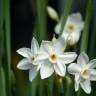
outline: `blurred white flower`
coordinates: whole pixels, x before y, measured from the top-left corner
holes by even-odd
[[[59,17],[57,12],[55,11],[56,10],[51,7],[49,5],[47,8],[47,12],[50,17],[51,18],[56,21],[58,22],[59,21]]]
[[[77,64],[75,63],[70,64],[68,68],[68,72],[73,75],[75,76],[75,91],[78,91],[79,87],[79,83],[81,87],[87,94],[91,93],[91,85],[90,81],[93,80],[91,81],[96,81],[96,70],[93,68],[96,68],[96,59],[94,59],[90,61],[89,60],[88,56],[83,52],[79,55],[79,56],[77,60]]]
[[[65,76],[66,70],[66,66],[64,65],[70,63],[76,59],[77,54],[74,52],[64,52],[64,50],[66,46],[64,39],[60,38],[54,41],[53,39],[54,42],[50,41],[42,41],[40,49],[40,52],[36,59],[36,61],[41,62],[42,62],[42,64],[40,68],[40,74],[42,79],[47,78],[52,75],[54,71],[60,76]]]
[[[61,36],[65,38],[65,39],[69,45],[73,45],[77,43],[80,37],[81,33],[82,30],[84,26],[84,22],[83,21],[80,13],[73,13],[75,14],[70,14],[72,15],[68,16],[68,18],[64,27],[64,28],[63,32]],[[61,22],[59,22],[56,26],[54,30],[55,30],[55,33],[60,34]]]
[[[20,61],[17,66],[18,69],[25,70],[29,70],[29,80],[32,81],[36,76],[38,72],[38,67],[36,62],[35,61],[36,56],[37,58],[39,47],[39,45],[36,39],[35,40],[34,36],[31,42],[31,49],[27,48],[19,48],[21,49],[17,50],[17,53],[23,56],[24,57],[26,57]]]

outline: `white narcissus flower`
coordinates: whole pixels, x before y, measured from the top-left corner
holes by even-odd
[[[29,80],[32,81],[36,76],[38,72],[38,69],[37,62],[35,62],[35,58],[37,57],[39,48],[39,45],[36,39],[35,40],[34,36],[31,42],[31,49],[29,48],[19,48],[21,49],[17,50],[17,53],[23,56],[24,57],[26,57],[20,61],[17,66],[18,69],[25,70],[29,70]]]
[[[77,64],[75,63],[70,64],[68,68],[68,72],[73,75],[75,76],[75,91],[78,91],[79,87],[79,84],[83,90],[88,94],[92,93],[91,92],[91,85],[90,81],[93,80],[91,81],[96,81],[96,70],[93,68],[96,68],[96,59],[94,59],[90,61],[89,60],[88,56],[83,52],[79,55],[79,56],[77,60]]]
[[[64,27],[64,28],[63,32],[61,36],[65,38],[65,39],[69,45],[73,45],[77,43],[80,37],[81,33],[82,30],[84,26],[84,22],[83,21],[80,13],[74,13],[69,16],[68,17],[68,18]],[[61,22],[59,22],[56,26],[54,30],[55,30],[55,33],[60,34]]]
[[[36,61],[41,62],[42,62],[40,69],[40,74],[42,79],[47,78],[53,74],[54,72],[60,76],[65,76],[66,70],[66,66],[64,65],[70,63],[76,59],[77,55],[75,52],[64,52],[64,50],[66,46],[65,47],[65,43],[64,39],[60,38],[54,41],[55,42],[49,41],[42,41],[40,49],[40,52],[37,58],[36,57]]]

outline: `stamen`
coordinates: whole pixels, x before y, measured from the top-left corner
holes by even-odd
[[[75,28],[73,24],[69,24],[71,25],[68,25],[67,30],[69,32],[74,32]]]
[[[57,55],[55,54],[51,54],[49,58],[49,59],[52,63],[56,63],[57,61]]]
[[[81,72],[81,74],[82,78],[87,79],[89,78],[89,72],[88,68],[84,68]]]

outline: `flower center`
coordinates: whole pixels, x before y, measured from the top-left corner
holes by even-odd
[[[70,32],[74,32],[75,28],[73,24],[69,24],[67,28],[67,31]]]
[[[34,61],[34,59],[36,58],[32,57],[32,61]]]
[[[84,68],[83,70],[82,68],[81,74],[82,78],[87,79],[89,78],[89,72],[88,68]]]
[[[57,55],[53,53],[53,54],[50,55],[49,59],[52,63],[56,63],[57,61]]]

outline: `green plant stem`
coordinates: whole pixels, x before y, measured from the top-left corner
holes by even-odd
[[[89,34],[89,27],[92,15],[93,10],[92,7],[93,9],[92,4],[92,0],[88,0],[87,3],[86,15],[85,19],[85,23],[84,30],[82,34],[81,45],[80,52],[84,51],[87,52],[88,50],[88,44],[89,40],[88,42]],[[87,96],[84,92],[83,93],[81,89],[77,92],[77,96]]]
[[[66,95],[64,96],[74,96],[74,94],[73,90],[74,92],[73,88],[72,79],[68,76],[66,76],[66,86],[67,84],[66,89]]]
[[[53,88],[54,76],[50,76],[52,77],[48,79],[47,88],[47,92],[48,96],[53,96]]]
[[[93,12],[92,9],[93,11],[92,6],[92,0],[88,0],[87,3],[88,1],[86,12],[86,16],[85,21],[84,30],[82,34],[81,45],[80,52],[84,51],[87,52],[88,44],[89,31],[89,27],[91,19],[92,13]]]
[[[90,41],[88,47],[89,45],[88,55],[89,53],[90,58],[92,58],[92,59],[96,57],[96,53],[95,55],[94,53],[96,49],[95,50],[96,46],[95,48],[96,44],[96,17],[95,15],[94,22],[92,27],[92,31],[90,33]]]
[[[3,7],[4,5],[3,9],[4,7],[4,22],[5,20],[4,25],[5,23],[4,27],[5,28],[4,31],[5,38],[4,36],[5,43],[4,41],[5,45],[4,48],[5,46],[5,53],[6,51],[4,58],[5,56],[5,62],[6,60],[5,64],[6,63],[4,66],[4,70],[6,75],[6,85],[7,87],[6,88],[7,96],[11,96],[11,53],[10,49],[11,51],[10,42],[10,0],[3,0],[4,2]]]
[[[1,65],[0,68],[0,96],[6,96],[6,92],[5,83],[5,76],[4,71]],[[1,62],[0,61],[0,63],[1,63]]]
[[[38,29],[39,39],[40,41],[46,38],[47,26],[47,12],[46,11],[48,0],[37,0],[37,16],[38,22],[37,20]]]

